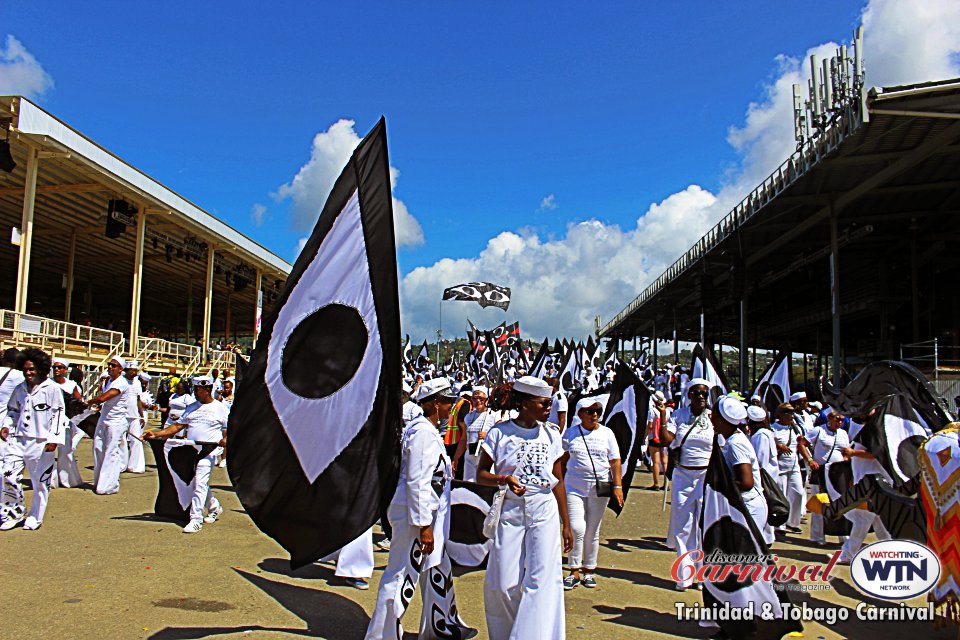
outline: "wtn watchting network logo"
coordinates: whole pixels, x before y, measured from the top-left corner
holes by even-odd
[[[941,571],[941,564],[937,555],[924,545],[915,542],[903,540],[888,540],[875,543],[862,548],[854,557],[850,565],[851,577],[858,588],[867,595],[890,600],[905,600],[924,594],[936,585]]]

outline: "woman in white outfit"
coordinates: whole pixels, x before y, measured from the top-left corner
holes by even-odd
[[[778,406],[776,413],[777,421],[773,423],[772,427],[777,443],[779,476],[778,482],[790,505],[789,520],[777,530],[787,529],[795,533],[799,533],[806,495],[799,464],[799,456],[809,457],[802,434],[795,422],[795,409],[791,403],[783,403]]]
[[[181,380],[176,384],[175,393],[170,397],[167,412],[167,418],[165,422],[170,424],[177,423],[189,405],[193,404],[196,400],[190,392],[189,383],[185,380]]]
[[[671,481],[671,503],[670,526],[667,538],[668,545],[673,544],[682,563],[681,575],[692,576],[702,563],[694,563],[687,552],[700,548],[699,522],[705,476],[713,446],[714,432],[707,403],[709,397],[710,383],[702,378],[693,378],[686,389],[689,405],[676,410],[667,421],[664,408],[662,412],[660,440],[669,450],[680,450],[679,462],[674,469]],[[694,585],[691,577],[677,583],[676,587],[680,592]]]
[[[439,636],[438,629],[458,627],[459,638],[469,638],[477,635],[477,630],[465,626],[456,613],[450,564],[443,548],[449,532],[449,502],[452,467],[439,431],[439,424],[446,425],[455,397],[446,378],[437,378],[422,383],[416,390],[415,396],[424,413],[413,418],[404,432],[401,447],[401,465],[397,488],[386,513],[393,531],[388,561],[380,582],[376,604],[365,636],[367,640],[401,640],[403,633],[401,620],[419,584],[423,599],[420,638],[431,639]],[[440,571],[449,582],[446,598],[441,598],[431,584],[430,574]],[[434,604],[442,611],[453,614],[449,618],[433,619]]]
[[[812,460],[809,464],[814,478],[811,482],[811,494],[828,493],[830,499],[835,500],[840,497],[840,492],[835,491],[825,477],[827,465],[834,462],[841,462],[848,457],[844,453],[850,446],[850,442],[847,432],[841,428],[845,417],[836,412],[831,411],[827,417],[827,426],[814,426],[806,430],[805,437],[812,449]],[[811,512],[810,517],[810,540],[821,544],[825,543],[823,515]],[[841,542],[846,537],[841,536]]]
[[[125,363],[121,358],[112,358],[108,364],[107,377],[104,382],[102,393],[88,401],[89,406],[100,405],[100,414],[94,436],[93,450],[94,454],[94,478],[95,492],[102,495],[118,493],[120,475],[126,466],[126,436],[129,425],[126,399],[123,394],[130,387],[127,379],[122,375]]]
[[[0,437],[8,443],[2,466],[2,503],[0,507],[0,530],[10,530],[22,521],[25,530],[35,530],[41,526],[48,500],[55,453],[58,445],[64,444],[68,423],[65,413],[63,395],[59,386],[48,377],[51,367],[50,357],[41,350],[32,348],[22,351],[16,366],[23,373],[24,381],[15,388],[7,404],[7,421],[0,428]],[[25,519],[25,498],[21,483],[25,469],[29,473],[34,493],[29,512]]]
[[[739,489],[746,507],[757,527],[768,545],[773,542],[772,531],[767,527],[768,509],[763,491],[759,465],[755,449],[741,427],[746,424],[748,416],[746,408],[740,400],[732,396],[723,396],[717,400],[717,409],[711,413],[711,419],[715,432],[722,437],[722,451],[725,462],[732,473],[735,485]]]
[[[752,405],[747,408],[748,421],[747,425],[751,434],[750,440],[756,454],[759,469],[766,471],[773,483],[778,481],[779,471],[777,456],[776,440],[769,424],[767,411],[761,406]],[[765,523],[764,527],[761,527],[765,541],[770,545],[775,541],[775,533],[773,528],[769,523]]]
[[[596,586],[595,574],[599,548],[599,531],[610,495],[598,496],[598,488],[601,483],[610,485],[612,497],[622,507],[624,500],[619,446],[612,430],[599,423],[605,405],[596,397],[580,399],[575,410],[580,422],[571,426],[563,434],[562,443],[565,453],[560,462],[563,468],[568,510],[574,541],[568,560],[570,575],[564,579],[564,590],[570,590],[581,584],[588,589]]]
[[[473,409],[465,416],[464,421],[467,437],[460,439],[455,457],[458,461],[463,455],[464,465],[464,472],[463,479],[467,481],[476,481],[476,474],[480,452],[480,444],[486,436],[488,431],[499,421],[499,413],[488,408],[488,388],[483,386],[474,386],[471,399]]]
[[[64,444],[58,448],[55,472],[51,479],[51,486],[57,487],[72,488],[78,487],[83,483],[75,456],[75,448],[83,436],[83,431],[71,422],[65,437]],[[61,389],[63,393],[82,402],[83,398],[79,385],[67,377],[69,370],[69,362],[59,356],[52,359],[53,365],[53,380]]]
[[[494,408],[518,410],[517,418],[498,424],[491,429],[482,443],[477,478],[481,484],[507,486],[489,557],[484,586],[484,597],[489,637],[493,640],[559,640],[565,637],[565,629],[561,542],[563,551],[569,552],[573,546],[560,458],[563,452],[560,433],[545,422],[553,402],[551,386],[539,378],[524,375],[513,383],[508,406]]]

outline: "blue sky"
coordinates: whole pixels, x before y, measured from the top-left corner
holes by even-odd
[[[543,243],[567,241],[571,223],[596,221],[604,228],[632,229],[648,209],[695,184],[715,195],[744,174],[750,151],[728,141],[730,127],[749,130],[748,107],[770,99],[770,88],[784,72],[784,59],[799,59],[822,43],[848,41],[866,6],[862,1],[799,2],[551,3],[270,3],[4,3],[0,8],[1,37],[15,36],[53,82],[35,98],[43,107],[114,152],[291,261],[306,230],[294,227],[294,198],[275,195],[310,160],[312,138],[341,119],[353,120],[361,137],[383,113],[387,118],[392,164],[399,172],[395,193],[423,229],[423,242],[399,250],[401,275],[434,269],[444,257],[466,261],[448,276],[491,277],[477,261],[496,236],[507,230]],[[428,293],[403,290],[405,323],[424,332],[431,321],[414,315],[444,278],[441,272]],[[591,313],[587,308],[574,326],[537,319],[537,332],[575,333]],[[598,312],[608,316],[627,303],[640,282],[616,289],[617,299]],[[877,5],[875,24],[891,20],[892,8]],[[259,204],[264,217],[258,226],[250,213]]]

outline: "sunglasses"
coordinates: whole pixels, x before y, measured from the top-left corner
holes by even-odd
[[[588,409],[583,409],[583,412],[589,415],[594,415],[598,416],[602,414],[602,409],[598,408],[586,408]]]
[[[67,369],[67,367],[61,364],[56,364],[52,367],[55,369]]]
[[[120,364],[111,362],[111,363],[108,364],[108,368],[121,368],[121,366]]]
[[[552,406],[552,400],[548,400],[544,399],[546,400],[531,400],[529,401],[536,405],[542,407],[548,407]]]
[[[709,397],[709,392],[707,391],[691,391],[688,395],[692,397]]]

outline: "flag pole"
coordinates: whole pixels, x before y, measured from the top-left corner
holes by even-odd
[[[442,363],[441,349],[442,331],[442,304],[443,300],[441,299],[439,306],[439,327],[437,331],[438,340],[437,341],[437,365],[438,369]]]

